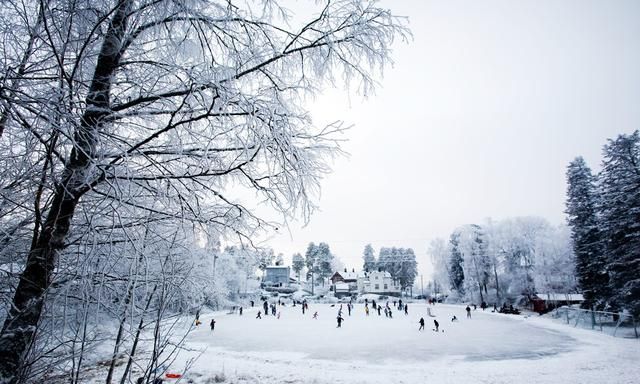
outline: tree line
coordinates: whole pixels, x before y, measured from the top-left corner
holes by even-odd
[[[566,207],[576,261],[576,274],[588,308],[607,309],[616,311],[626,309],[636,316],[640,315],[640,133],[636,131],[628,135],[623,134],[609,141],[603,146],[601,169],[599,173],[593,174],[583,157],[578,157],[569,164],[566,171],[568,185]]]

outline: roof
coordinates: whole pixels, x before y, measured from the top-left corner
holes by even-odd
[[[582,294],[575,294],[555,293],[537,293],[536,296],[542,300],[553,301],[584,301],[584,298]]]
[[[344,280],[357,280],[358,277],[358,273],[354,272],[347,272],[341,271],[337,271],[332,275],[331,279],[332,278],[337,275],[341,276]]]
[[[266,269],[288,269],[291,267],[287,266],[267,266]]]

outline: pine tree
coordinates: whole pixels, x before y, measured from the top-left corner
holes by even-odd
[[[377,262],[375,257],[373,248],[370,243],[365,246],[363,257],[364,262],[363,265],[363,270],[366,271],[374,271],[376,267]]]
[[[460,236],[460,232],[453,232],[450,238],[450,246],[451,254],[449,276],[450,277],[451,289],[457,291],[460,295],[464,295],[464,280],[463,259],[462,254],[459,248]]]
[[[292,260],[292,268],[297,275],[299,281],[301,272],[303,269],[305,264],[305,260],[304,259],[300,253],[297,253],[293,255]]]
[[[572,246],[575,257],[575,267],[579,285],[585,298],[585,306],[589,307],[596,306],[601,307],[608,299],[609,294],[608,289],[607,258],[604,251],[597,213],[597,198],[595,180],[590,169],[582,157],[578,157],[569,164],[567,171],[567,189],[566,212],[568,216],[568,223],[571,229]]]
[[[637,131],[630,135],[620,135],[616,140],[611,140],[604,148],[604,157],[601,178],[601,203],[602,227],[606,237],[606,243],[609,265],[610,286],[612,290],[613,305],[628,309],[635,315],[640,315],[640,135]]]

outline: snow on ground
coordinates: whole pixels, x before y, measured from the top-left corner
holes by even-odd
[[[218,313],[202,317],[203,325],[189,335],[187,346],[201,352],[186,378],[195,383],[211,383],[216,375],[230,383],[408,383],[555,383],[638,383],[640,375],[639,359],[640,341],[636,339],[621,339],[556,323],[546,318],[514,316],[472,310],[472,319],[466,319],[464,307],[439,304],[430,308],[444,332],[433,332],[433,317],[427,316],[427,305],[409,304],[409,316],[394,310],[392,320],[371,311],[371,316],[365,316],[363,304],[356,304],[351,317],[343,305],[344,327],[336,329],[336,317],[339,305],[311,304],[309,310],[304,316],[300,307],[279,307],[281,319],[271,316],[255,319],[258,308],[244,310],[244,315]],[[181,364],[197,356],[196,352],[183,353],[171,368],[179,372]],[[216,321],[216,329],[212,333],[207,325],[212,315]],[[418,332],[420,316],[426,320],[426,331]],[[460,321],[453,323],[449,320],[455,314]],[[319,315],[317,321],[311,317],[316,310]]]

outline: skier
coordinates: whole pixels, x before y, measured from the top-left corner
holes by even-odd
[[[405,315],[408,315],[408,306],[406,303],[404,306],[404,311]]]
[[[469,306],[467,306],[465,310],[466,310],[467,314],[467,318],[471,318],[471,310]]]
[[[239,310],[239,315],[242,316],[243,312],[243,307],[240,307]]]
[[[216,321],[212,318],[210,324],[211,331],[214,331]]]
[[[420,326],[419,331],[423,331],[424,329],[425,322],[423,318],[420,318],[419,322]]]
[[[262,319],[261,315],[261,311],[258,311],[256,318],[257,319]]]
[[[342,321],[345,320],[339,315],[338,314],[337,321],[337,328],[341,328]]]
[[[438,321],[434,319],[435,332],[438,332],[439,330],[439,325]]]

